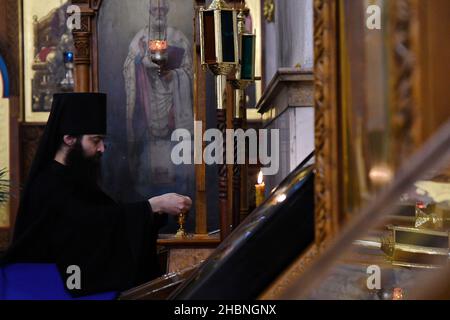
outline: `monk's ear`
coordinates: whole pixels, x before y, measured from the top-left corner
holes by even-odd
[[[63,140],[65,145],[66,145],[70,147],[71,147],[76,143],[77,137],[70,135],[64,135]]]

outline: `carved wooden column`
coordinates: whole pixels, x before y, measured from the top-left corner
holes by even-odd
[[[101,4],[102,0],[72,0],[72,4],[80,6],[81,12],[81,28],[73,30],[74,43],[75,49],[74,60],[75,92],[88,92],[97,91],[97,82],[95,79],[93,70],[96,68],[96,49],[93,45],[93,37],[96,33],[96,17],[98,9]]]

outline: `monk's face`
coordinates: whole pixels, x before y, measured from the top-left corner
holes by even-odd
[[[100,158],[103,154],[105,151],[105,146],[104,142],[105,136],[101,135],[83,135],[81,139],[81,148],[82,146],[83,153],[86,158]]]

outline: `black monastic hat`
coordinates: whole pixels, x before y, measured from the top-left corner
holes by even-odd
[[[58,124],[58,134],[65,135],[101,134],[106,135],[106,95],[99,93],[63,93],[63,94],[54,94],[51,114],[52,113],[58,115],[56,120]],[[52,120],[50,116],[49,122]]]

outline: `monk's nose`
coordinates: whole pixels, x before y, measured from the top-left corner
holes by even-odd
[[[103,154],[104,153],[106,148],[104,143],[102,140],[99,144],[99,146],[97,150],[97,152],[99,152]]]

